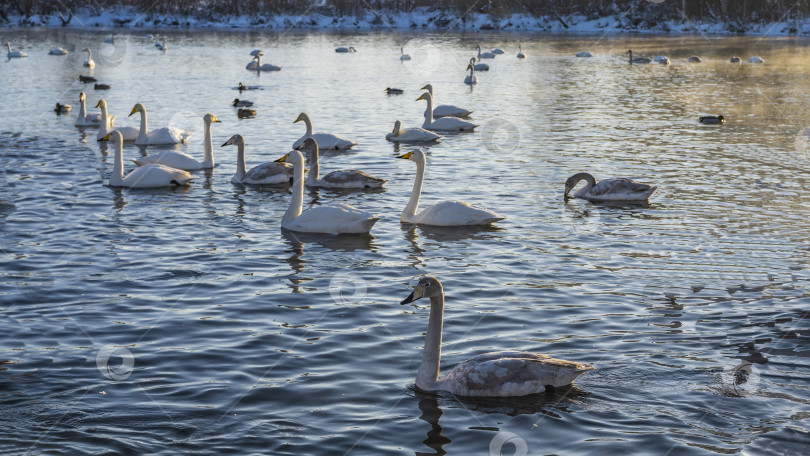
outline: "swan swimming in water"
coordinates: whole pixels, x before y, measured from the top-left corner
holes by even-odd
[[[237,145],[237,170],[230,182],[234,184],[268,185],[289,184],[293,177],[293,168],[291,165],[277,161],[273,162],[268,162],[255,166],[246,172],[245,149],[245,143],[243,137],[237,134],[232,136],[228,141],[220,146]]]
[[[526,54],[522,51],[522,45],[519,45],[519,51],[516,56],[517,58],[524,59],[526,58]]]
[[[632,64],[648,64],[652,61],[648,58],[638,57],[634,58],[632,50],[628,50],[627,52],[629,55],[629,63]]]
[[[63,48],[55,48],[49,51],[49,55],[64,55],[68,54],[68,51]]]
[[[263,53],[261,52],[252,58],[254,58],[255,65],[249,64],[245,67],[249,70],[258,71],[280,71],[282,67],[266,63],[262,65],[261,60]]]
[[[434,120],[433,111],[433,100],[430,92],[425,92],[415,101],[423,100],[427,100],[427,106],[424,115],[424,120],[422,128],[430,130],[447,131],[472,131],[478,126],[471,122],[455,117],[442,117]]]
[[[755,56],[748,58],[748,62],[751,63],[759,64],[764,63],[764,60],[762,58]]]
[[[597,202],[613,202],[648,201],[652,194],[657,190],[657,186],[653,186],[648,184],[638,183],[626,178],[615,178],[605,179],[597,183],[596,179],[589,173],[578,173],[567,179],[565,186],[565,190],[564,197],[568,199],[570,191],[582,180],[586,180],[587,184],[573,195],[574,198],[580,198]]]
[[[84,59],[83,65],[84,67],[93,68],[95,67],[95,63],[93,59],[92,58],[92,53],[90,49],[89,48],[85,48],[82,50],[88,52],[88,57],[85,61]]]
[[[202,162],[183,152],[170,150],[164,151],[134,160],[137,165],[142,166],[151,163],[156,163],[187,171],[194,171],[204,169],[210,169],[214,167],[213,146],[211,132],[211,124],[221,122],[212,114],[207,114],[203,117],[204,125],[204,153]]]
[[[302,145],[301,149],[309,152],[310,168],[306,180],[306,185],[310,187],[323,188],[339,188],[343,189],[370,188],[381,188],[386,180],[372,176],[364,172],[351,169],[338,170],[330,172],[321,178],[319,175],[319,153],[317,141],[312,138],[307,138]]]
[[[339,47],[335,49],[335,52],[340,53],[345,53],[356,52],[355,48],[351,47]]]
[[[321,150],[343,150],[348,149],[357,144],[356,143],[340,136],[328,133],[313,133],[312,123],[307,113],[301,112],[294,123],[302,121],[306,124],[306,131],[304,135],[296,141],[295,141],[292,147],[294,149],[298,149],[306,139],[312,137],[317,141]]]
[[[368,232],[380,218],[344,203],[332,203],[314,207],[302,212],[303,204],[304,182],[304,159],[299,151],[293,150],[280,159],[281,162],[292,162],[294,169],[294,178],[291,202],[281,221],[281,227],[289,230],[302,232],[331,234],[352,233],[359,234]]]
[[[400,60],[404,61],[405,60],[411,60],[411,56],[407,54],[404,53],[404,48],[401,47],[401,53]]]
[[[506,53],[501,49],[499,48],[496,48],[491,51],[494,54],[498,55]]]
[[[480,44],[477,46],[478,52],[477,56],[478,60],[486,58],[487,59],[491,59],[495,58],[496,55],[492,53],[488,52],[483,52],[482,54],[482,50]]]
[[[87,113],[86,104],[86,96],[84,92],[80,92],[80,109],[75,125],[80,127],[89,126],[101,126],[102,117],[102,113]],[[111,125],[114,121],[113,117],[110,121]]]
[[[135,142],[136,145],[159,145],[185,143],[190,137],[193,134],[175,127],[165,127],[153,130],[149,130],[147,126],[147,115],[145,107],[142,103],[137,103],[133,108],[129,116],[133,115],[137,112],[141,114],[139,134]]]
[[[406,128],[401,128],[401,121],[397,120],[395,123],[393,131],[386,135],[386,139],[391,142],[412,143],[434,142],[439,140],[441,136],[433,132],[418,127]]]
[[[469,63],[469,64],[473,66],[476,71],[488,71],[489,69],[489,65],[485,63],[480,63],[476,64],[476,59],[475,57],[471,57]]]
[[[117,127],[113,127],[115,116],[108,115],[108,110],[106,100],[100,99],[96,107],[101,109],[101,114],[102,118],[99,130],[97,136],[97,141],[102,141],[104,137],[114,130],[120,132],[124,141],[134,141],[138,138],[139,131],[137,128],[128,126]]]
[[[123,173],[123,138],[119,131],[113,131],[102,140],[113,142],[115,147],[114,168],[109,181],[110,186],[137,188],[150,188],[187,185],[194,177],[186,171],[178,170],[164,165],[156,164],[149,164],[135,169],[125,176]]]
[[[478,79],[476,75],[475,74],[475,69],[473,65],[469,64],[468,65],[466,69],[470,71],[470,74],[466,76],[464,83],[471,85],[474,85],[478,83]]]
[[[10,43],[7,42],[3,45],[6,46],[8,50],[7,57],[10,58],[19,58],[28,57],[27,53],[20,51],[12,51]]]
[[[449,117],[467,118],[474,112],[454,105],[439,105],[434,107],[433,113],[434,118]],[[419,90],[427,90],[433,98],[435,103],[435,96],[432,84],[427,84]]]
[[[430,392],[439,391],[446,391],[459,396],[490,397],[512,397],[545,392],[546,386],[559,387],[569,385],[582,374],[595,368],[588,364],[552,358],[547,355],[528,352],[506,351],[485,353],[463,361],[447,373],[440,376],[440,370],[444,301],[443,285],[434,277],[427,276],[420,279],[413,291],[401,304],[407,304],[427,296],[430,300],[430,314],[421,363],[416,374],[416,386],[421,390]]]
[[[417,170],[409,202],[401,214],[400,221],[404,223],[419,224],[437,226],[474,226],[489,225],[496,222],[506,218],[486,209],[472,206],[465,202],[449,200],[439,202],[425,208],[417,214],[426,165],[426,159],[424,153],[419,150],[414,150],[396,158],[411,160],[416,163]]]

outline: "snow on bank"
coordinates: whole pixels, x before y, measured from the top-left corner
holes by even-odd
[[[496,18],[487,14],[469,13],[464,18],[432,8],[419,8],[407,13],[368,12],[362,15],[335,17],[316,12],[298,16],[292,15],[221,16],[202,13],[198,16],[146,13],[140,12],[130,7],[122,7],[99,12],[82,9],[74,13],[66,27],[73,28],[113,27],[134,28],[206,28],[213,29],[238,28],[280,30],[287,29],[412,29],[445,30],[449,29],[473,31],[484,30],[572,32],[577,33],[633,32],[687,34],[701,33],[710,34],[740,34],[773,36],[810,35],[810,18],[787,22],[734,24],[712,22],[664,21],[617,15],[594,19],[578,15],[561,17],[557,16],[547,16],[537,17],[519,14]],[[0,25],[8,28],[19,27],[63,27],[63,19],[56,15],[37,15],[26,17],[9,15],[9,21]]]

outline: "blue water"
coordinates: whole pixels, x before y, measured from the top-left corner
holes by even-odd
[[[167,32],[168,53],[158,52],[142,31],[117,33],[115,46],[102,43],[108,31],[6,30],[3,37],[30,57],[0,62],[0,278],[0,450],[5,454],[707,454],[799,454],[810,441],[810,389],[807,197],[809,97],[806,39],[548,36],[519,34],[287,33],[224,31]],[[355,167],[390,181],[378,192],[306,191],[305,207],[332,201],[348,202],[382,217],[367,237],[283,233],[278,223],[290,200],[289,188],[233,186],[236,149],[218,147],[236,132],[246,137],[248,166],[279,158],[305,130],[295,119],[302,110],[310,114],[317,130],[338,133],[359,143],[350,152],[323,154],[321,170]],[[572,386],[524,398],[483,400],[422,393],[413,387],[428,317],[427,301],[400,306],[420,275],[438,276],[446,292],[443,369],[486,350],[523,349],[596,365]],[[194,131],[191,144],[178,147],[199,158],[202,154],[202,115],[211,112],[223,121],[212,128],[218,166],[182,189],[130,190],[106,186],[112,167],[111,150],[95,140],[96,130],[74,128],[80,90],[86,90],[90,110],[103,96],[120,125],[138,125],[127,115],[137,101],[148,107],[150,127],[173,125]],[[478,132],[447,137],[425,150],[428,163],[422,206],[448,197],[487,207],[509,217],[489,229],[442,229],[401,225],[398,219],[410,193],[416,166],[395,157],[413,148],[394,146],[383,139],[398,118],[407,126],[420,124],[425,102],[415,100],[429,81],[439,101],[473,109]],[[660,186],[649,206],[607,206],[563,199],[564,179],[581,170],[602,177],[628,177]],[[504,49],[473,89],[463,84],[464,66],[478,44]],[[91,73],[112,90],[98,91],[77,81],[88,45],[98,65]],[[243,69],[253,48],[265,49],[265,62],[283,66],[282,71],[257,75]],[[669,55],[673,65],[627,66],[624,53],[631,47],[639,56]],[[256,119],[238,119],[230,103],[236,97],[255,101]],[[728,64],[730,55],[761,55],[764,65]],[[699,125],[698,116],[723,113],[726,126]],[[128,144],[123,151],[127,170],[142,151]],[[74,105],[72,114],[57,116],[51,109],[56,101]],[[57,45],[72,51],[62,58],[46,54]],[[233,88],[240,82],[262,88],[241,94]],[[337,55],[332,49],[350,44],[358,53]],[[404,95],[386,96],[385,87],[402,87]],[[593,52],[591,60],[572,57],[581,49]],[[685,63],[693,53],[704,59],[699,65]],[[414,60],[399,62],[401,45]],[[519,42],[529,58],[515,59]]]

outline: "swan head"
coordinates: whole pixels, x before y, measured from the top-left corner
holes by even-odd
[[[404,300],[400,304],[402,305],[410,303],[423,297],[427,297],[429,298],[443,296],[443,289],[439,280],[434,277],[427,276],[421,278],[411,294]]]
[[[401,128],[401,121],[397,120],[396,122],[395,120],[394,128],[392,132],[392,133],[397,134],[400,132]]]
[[[309,120],[309,116],[304,112],[301,112],[294,122],[295,123],[300,122],[298,121],[303,121],[305,122]]]
[[[261,55],[263,55],[263,51],[259,49],[256,49],[250,52],[251,57],[252,56],[255,57]]]
[[[238,145],[244,146],[244,140],[242,136],[238,134],[237,134],[235,135],[234,135],[225,142],[221,147],[224,147],[230,145]]]
[[[410,160],[419,163],[425,163],[425,158],[424,153],[420,150],[417,149],[397,157],[397,158]]]
[[[275,160],[275,162],[284,163],[291,163],[295,166],[302,166],[304,162],[303,156],[298,150],[294,150],[287,153],[279,159]]]
[[[426,90],[430,92],[431,93],[433,92],[433,88],[432,84],[426,84],[419,90]]]
[[[590,183],[595,184],[595,178],[588,173],[578,173],[574,175],[567,179],[565,183],[565,187],[564,198],[568,198],[570,191],[582,180],[586,180]]]
[[[104,99],[100,99],[96,106],[94,107],[98,108],[102,108],[106,109],[106,102]]]
[[[119,141],[123,142],[123,137],[121,133],[117,130],[113,130],[113,131],[104,136],[101,140],[102,141],[118,142]]]
[[[420,97],[416,99],[416,101],[423,100],[428,100],[432,97],[431,96],[429,92],[424,92]]]
[[[217,117],[212,114],[209,113],[204,116],[204,121],[206,124],[215,123],[219,123],[221,122]]]
[[[130,116],[136,113],[137,112],[141,112],[141,113],[145,112],[145,108],[142,103],[138,103],[134,105],[130,114],[128,115]]]
[[[471,57],[469,63],[471,64],[475,64],[476,60],[476,58],[475,57]]]
[[[313,151],[317,152],[319,147],[317,142],[315,139],[310,137],[303,141],[302,144],[295,148],[296,150],[300,150]]]
[[[84,101],[86,98],[86,94],[84,92],[80,92],[80,97],[79,95],[80,102]]]

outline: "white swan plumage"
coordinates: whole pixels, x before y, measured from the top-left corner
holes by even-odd
[[[482,50],[480,44],[477,46],[478,52],[477,57],[479,60],[484,58],[489,59],[494,59],[496,55],[490,52],[483,52],[482,54]]]
[[[582,173],[578,173],[568,178],[565,184],[565,190],[564,197],[568,197],[571,190],[576,186],[579,181],[584,180],[588,183],[583,188],[574,193],[573,197],[598,202],[618,202],[639,201],[646,202],[657,189],[657,186],[635,182],[626,178],[613,178],[597,181],[590,173]]]
[[[125,176],[123,173],[123,138],[119,131],[113,131],[103,139],[114,144],[115,149],[114,164],[114,169],[109,181],[110,186],[137,188],[150,188],[187,185],[194,177],[186,171],[176,169],[160,164],[149,164],[135,169]]]
[[[545,392],[546,386],[559,387],[569,385],[583,373],[596,368],[588,364],[552,358],[547,355],[528,352],[506,351],[485,353],[463,361],[445,374],[440,376],[440,368],[444,302],[444,293],[441,283],[434,277],[427,276],[421,278],[413,291],[401,304],[407,304],[424,297],[430,298],[430,314],[421,363],[416,374],[416,386],[421,390],[430,392],[447,391],[458,396],[479,397],[512,397]]]
[[[27,53],[20,51],[12,51],[11,44],[7,42],[3,45],[8,48],[7,58],[19,58],[28,57]]]
[[[501,49],[499,48],[496,48],[491,51],[494,54],[498,55],[506,53]]]
[[[319,176],[319,153],[317,141],[313,138],[309,138],[302,143],[301,150],[308,151],[310,168],[306,178],[306,184],[308,187],[323,188],[337,188],[346,189],[369,188],[381,188],[387,180],[378,178],[361,171],[350,169],[346,169],[333,171],[322,177]]]
[[[397,120],[395,123],[393,131],[386,135],[386,139],[391,142],[412,143],[434,142],[439,140],[441,136],[433,132],[418,127],[402,128],[401,121]]]
[[[149,130],[147,124],[147,115],[145,107],[142,103],[137,103],[131,111],[130,116],[137,112],[141,114],[140,121],[140,126],[138,138],[134,141],[136,145],[159,145],[184,143],[188,141],[192,133],[175,127],[165,127],[153,130]]]
[[[478,83],[478,79],[476,75],[475,74],[475,69],[473,65],[469,63],[466,69],[470,71],[470,74],[466,76],[464,81],[465,83],[470,85],[474,85]]]
[[[346,233],[368,233],[379,218],[371,214],[344,203],[333,203],[313,207],[303,212],[304,174],[304,160],[302,155],[299,151],[293,150],[280,159],[281,162],[289,162],[293,164],[294,170],[294,177],[291,202],[281,221],[282,228],[294,231],[313,233],[337,234]]]
[[[356,52],[356,49],[350,46],[351,47],[339,47],[335,49],[335,52],[340,53],[345,53]]]
[[[403,159],[407,159],[416,163],[417,170],[409,202],[401,214],[400,219],[402,223],[407,223],[437,226],[474,226],[489,225],[495,222],[505,219],[505,217],[486,209],[473,206],[465,202],[448,200],[429,206],[417,214],[426,165],[426,159],[424,153],[418,149],[397,157]]]
[[[400,60],[411,60],[411,56],[407,54],[404,53],[404,48],[401,47],[401,53]]]
[[[761,57],[755,56],[748,58],[748,62],[751,63],[759,64],[764,63],[764,61]]]
[[[246,170],[245,149],[245,142],[243,137],[237,134],[233,136],[221,146],[237,145],[237,171],[230,181],[234,184],[265,185],[289,184],[294,175],[293,168],[290,164],[278,161],[272,162],[267,162]]]
[[[66,49],[62,48],[54,48],[49,51],[49,55],[66,55],[69,53]]]
[[[343,150],[348,149],[357,144],[356,143],[340,136],[328,133],[313,133],[312,122],[307,113],[301,112],[294,122],[294,123],[302,121],[306,124],[306,131],[304,135],[296,141],[293,144],[292,148],[295,149],[299,148],[307,138],[314,138],[317,142],[321,150]]]
[[[124,141],[134,141],[138,138],[139,131],[137,128],[128,126],[113,127],[114,121],[116,117],[108,114],[108,109],[106,101],[104,99],[100,99],[96,107],[101,109],[101,122],[97,136],[97,141],[102,141],[105,136],[114,130],[120,132]]]
[[[525,53],[522,50],[522,45],[519,45],[519,51],[516,56],[518,58],[523,59],[527,57]]]
[[[259,52],[252,58],[255,60],[246,66],[247,70],[260,71],[280,71],[281,67],[267,63],[263,64],[261,63],[261,59],[263,55],[263,52]]]
[[[84,59],[83,65],[84,67],[93,68],[95,67],[95,63],[93,59],[92,58],[92,53],[90,49],[89,48],[85,48],[82,50],[88,52],[88,57],[85,61]]]
[[[204,153],[202,162],[183,152],[171,150],[162,151],[155,154],[151,154],[134,160],[137,165],[142,166],[151,163],[156,163],[187,171],[194,171],[204,169],[210,169],[214,167],[213,146],[211,132],[211,124],[221,122],[212,114],[207,114],[203,117],[204,125]]]
[[[488,64],[484,63],[476,63],[476,59],[475,57],[471,57],[469,63],[469,64],[473,65],[475,71],[487,71],[490,69]]]
[[[102,119],[102,113],[87,113],[86,102],[86,95],[84,92],[80,92],[80,109],[75,125],[76,126],[84,127],[85,126],[100,126]],[[114,118],[110,120],[110,124],[114,123]]]
[[[454,105],[439,105],[434,107],[433,112],[434,118],[449,117],[467,118],[474,112]],[[435,95],[432,84],[427,84],[419,90],[427,90],[433,98],[435,104]]]
[[[427,106],[424,115],[424,121],[422,128],[430,130],[445,131],[473,131],[477,126],[476,124],[456,117],[442,117],[434,120],[433,111],[433,100],[430,92],[425,92],[415,101],[423,100],[427,100]]]

